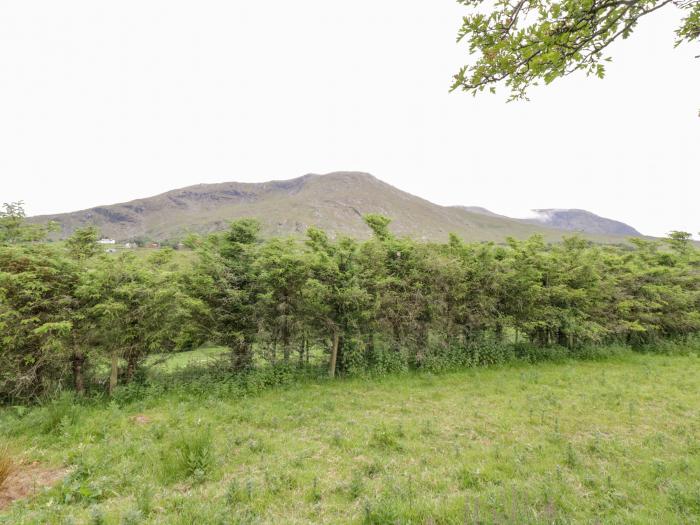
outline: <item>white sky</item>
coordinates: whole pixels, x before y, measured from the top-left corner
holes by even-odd
[[[700,232],[700,61],[698,45],[673,49],[676,14],[671,10],[643,21],[634,37],[611,48],[615,60],[605,81],[573,77],[531,93],[532,102],[504,104],[505,95],[473,97],[463,93],[448,93],[451,76],[466,59],[466,50],[454,43],[463,8],[453,0],[402,0],[198,1],[6,0],[0,3],[0,201],[25,200],[29,214],[63,212],[138,198],[197,183],[281,179],[340,170],[364,170],[391,184],[440,204],[480,205],[510,216],[524,216],[530,208],[582,208],[630,223],[646,234],[661,235],[672,229]]]

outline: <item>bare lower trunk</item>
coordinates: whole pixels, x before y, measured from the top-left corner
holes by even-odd
[[[289,362],[291,354],[291,348],[288,340],[283,342],[283,357],[285,364]]]
[[[501,343],[504,339],[504,328],[502,324],[501,323],[497,323],[495,327],[495,334],[496,340]]]
[[[116,352],[111,354],[111,367],[109,383],[109,391],[108,389],[109,396],[113,396],[117,385],[118,377],[118,356]]]
[[[83,396],[85,393],[84,368],[84,364],[85,358],[82,352],[76,352],[72,357],[72,367],[74,383],[74,387],[76,392],[79,396]]]
[[[250,346],[247,340],[240,340],[235,342],[232,344],[231,355],[231,360],[232,368],[236,371],[240,371],[244,370],[250,366],[251,357],[250,352]]]
[[[332,346],[331,353],[329,370],[329,374],[331,378],[335,377],[338,352],[339,344],[339,334],[337,328],[333,332]]]
[[[298,367],[303,369],[306,343],[306,336],[304,335],[301,342],[299,349],[299,356]]]
[[[283,350],[283,357],[285,364],[289,363],[290,358],[291,354],[291,349],[290,342],[291,336],[289,328],[287,321],[286,320],[282,328],[281,339]]]
[[[137,360],[135,355],[129,355],[127,361],[126,382],[129,383],[131,382],[135,374],[136,368],[136,360]]]

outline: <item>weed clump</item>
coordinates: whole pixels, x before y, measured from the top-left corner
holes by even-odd
[[[357,500],[363,493],[365,488],[364,477],[361,472],[355,472],[349,484],[348,489],[348,493],[350,500]]]
[[[479,470],[473,470],[467,467],[463,467],[457,474],[458,483],[461,489],[466,490],[478,489],[482,485],[484,481],[484,477]]]
[[[90,511],[89,520],[89,525],[105,525],[106,521],[105,520],[104,512],[98,507],[92,507]]]
[[[77,422],[79,413],[79,408],[73,395],[69,393],[65,393],[46,405],[41,411],[37,411],[38,421],[34,422],[43,434],[59,433],[63,429],[65,429]]]
[[[0,488],[2,488],[5,483],[16,467],[16,462],[13,454],[7,445],[0,445]]]
[[[169,481],[189,479],[196,483],[202,482],[208,478],[214,468],[215,462],[213,440],[210,428],[206,428],[184,433],[174,440],[171,445],[166,451],[162,459],[163,476]]]
[[[399,440],[405,435],[401,427],[391,428],[383,424],[375,428],[370,439],[370,445],[375,448],[386,450],[402,451],[403,447]]]

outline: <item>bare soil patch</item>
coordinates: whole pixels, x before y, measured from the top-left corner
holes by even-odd
[[[56,468],[48,467],[38,462],[34,462],[29,464],[19,465],[15,468],[0,489],[0,509],[3,509],[14,501],[31,497],[39,492],[44,488],[49,487],[55,484],[65,477],[68,472],[68,468]]]

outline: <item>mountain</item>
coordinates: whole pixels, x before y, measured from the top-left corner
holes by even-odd
[[[643,235],[634,228],[622,222],[602,217],[585,210],[575,209],[540,209],[532,211],[536,214],[535,218],[515,219],[521,222],[536,225],[540,225],[570,232],[631,237],[638,237]],[[476,206],[460,207],[465,210],[490,216],[504,217],[504,216],[496,214],[485,208]]]
[[[585,210],[573,209],[541,209],[537,210],[533,210],[538,216],[531,219],[524,219],[524,221],[533,224],[543,224],[547,226],[568,231],[583,232],[593,234],[613,235],[628,236],[642,236],[637,230],[627,224],[614,220],[601,217]]]
[[[566,231],[541,222],[528,222],[497,215],[481,208],[449,207],[440,206],[402,191],[368,174],[352,172],[338,172],[325,175],[307,175],[289,180],[260,183],[236,183],[200,184],[125,203],[101,206],[70,213],[33,217],[34,222],[57,221],[61,227],[59,237],[66,238],[77,228],[96,225],[105,236],[121,240],[141,238],[157,240],[178,239],[190,232],[205,233],[225,229],[230,221],[242,217],[256,217],[262,222],[264,235],[303,235],[311,224],[324,229],[332,235],[345,235],[366,239],[371,233],[361,219],[365,213],[379,213],[392,218],[391,231],[400,236],[410,236],[422,240],[445,240],[451,231],[468,241],[502,241],[508,236],[524,238],[540,232],[549,240],[559,240]],[[604,242],[622,242],[624,238],[601,231],[596,231],[587,237]]]
[[[483,207],[477,206],[454,206],[466,211],[472,213],[489,216],[493,217],[497,217],[508,218],[508,217],[501,215],[495,213]]]

